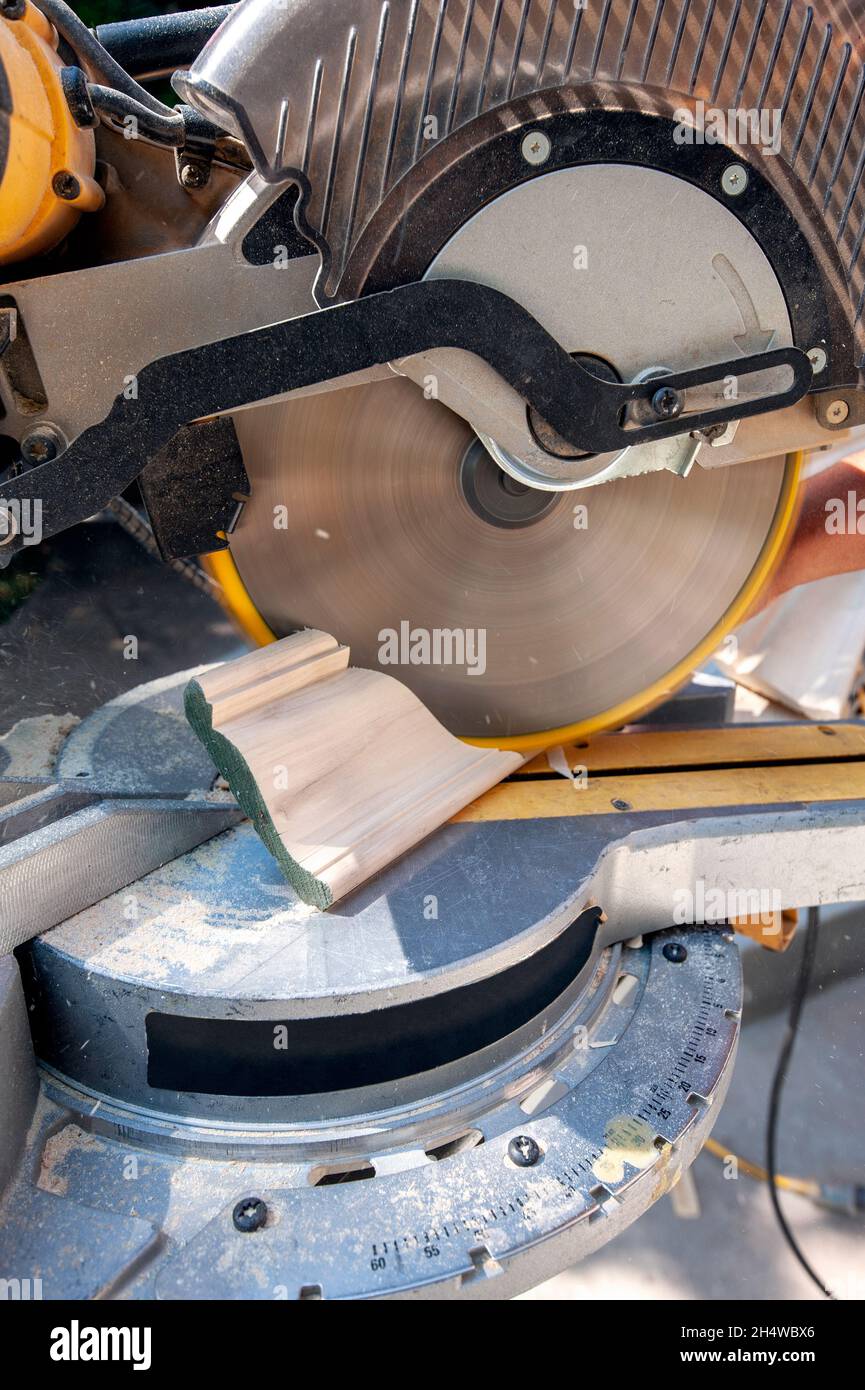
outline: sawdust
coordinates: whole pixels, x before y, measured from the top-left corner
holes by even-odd
[[[275,951],[291,941],[290,929],[301,930],[317,911],[299,902],[286,882],[269,883],[246,866],[246,901],[239,901],[233,889],[237,867],[229,846],[240,832],[219,836],[71,918],[54,929],[53,942],[65,952],[84,960],[90,969],[157,986],[209,976],[222,969],[246,974],[260,961],[255,952],[273,940]],[[203,891],[190,891],[190,862],[196,863]]]
[[[70,1179],[58,1171],[74,1151],[87,1150],[98,1153],[105,1149],[105,1144],[93,1135],[84,1131],[74,1124],[67,1124],[61,1129],[48,1137],[43,1147],[37,1185],[42,1190],[62,1196],[67,1194]]]
[[[0,769],[5,778],[43,776],[50,775],[57,754],[68,734],[81,722],[79,717],[70,713],[59,715],[46,715],[26,717],[16,722],[8,732],[0,737]],[[8,758],[8,763],[4,759],[4,753]]]

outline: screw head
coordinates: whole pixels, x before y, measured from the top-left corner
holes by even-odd
[[[812,370],[815,375],[821,372],[825,369],[827,362],[827,355],[824,349],[818,346],[808,350],[806,354],[812,366]]]
[[[611,804],[616,810],[623,811],[629,811],[633,809],[632,804],[626,800],[619,798],[613,798]]]
[[[50,461],[56,458],[58,451],[56,442],[49,435],[45,435],[34,432],[23,440],[21,446],[21,454],[25,461],[35,465]]]
[[[730,430],[730,422],[707,426],[698,432],[694,433],[692,437],[699,438],[708,444],[717,446],[721,443],[730,443],[730,437],[727,437]]]
[[[268,1210],[266,1203],[259,1197],[251,1197],[240,1201],[234,1206],[232,1218],[234,1226],[239,1232],[246,1233],[254,1232],[264,1226],[267,1218]]]
[[[59,170],[52,179],[52,189],[56,196],[62,200],[73,201],[80,195],[81,187],[78,178],[68,170]]]
[[[663,947],[662,953],[666,959],[672,963],[682,963],[687,959],[688,953],[686,947],[680,943],[676,942],[668,942]]]
[[[831,402],[828,406],[825,412],[827,421],[832,424],[841,424],[846,420],[849,414],[849,406],[844,400],[838,399]]]
[[[523,1167],[533,1166],[539,1161],[541,1154],[540,1149],[536,1141],[527,1135],[518,1135],[511,1139],[508,1145],[508,1155],[512,1162],[518,1166]]]
[[[661,386],[654,394],[651,399],[652,410],[659,419],[674,419],[681,414],[683,407],[682,398],[676,390],[668,386]]]
[[[53,425],[44,424],[39,426],[23,439],[20,446],[22,458],[27,464],[36,465],[54,460],[66,445],[66,441],[60,433]]]
[[[4,506],[0,506],[0,547],[10,544],[14,539],[18,532],[18,524],[15,516],[9,508]]]
[[[550,155],[552,147],[549,137],[542,131],[531,131],[524,136],[521,147],[523,157],[530,165],[540,165],[547,161]]]
[[[748,171],[743,164],[734,163],[727,166],[724,170],[721,177],[721,187],[724,193],[731,197],[741,195],[747,186],[749,181]]]
[[[180,182],[185,188],[193,190],[204,187],[209,179],[205,168],[202,164],[190,161],[182,164],[180,170]]]

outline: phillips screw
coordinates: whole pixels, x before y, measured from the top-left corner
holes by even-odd
[[[668,386],[661,386],[654,394],[651,399],[652,408],[658,419],[673,419],[681,415],[683,404],[680,394],[674,389]]]

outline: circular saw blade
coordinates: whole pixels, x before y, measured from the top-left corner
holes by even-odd
[[[396,378],[255,408],[235,418],[253,493],[231,538],[231,552],[252,601],[278,636],[305,626],[325,629],[351,648],[352,664],[383,670],[408,684],[448,728],[462,736],[528,746],[550,741],[549,731],[572,737],[580,728],[621,721],[686,676],[685,663],[714,635],[783,531],[790,490],[789,471],[782,457],[710,471],[697,467],[686,480],[664,472],[613,483],[580,495],[562,493],[548,510],[524,527],[500,527],[480,517],[462,494],[459,468],[474,435],[464,420],[405,380]]]

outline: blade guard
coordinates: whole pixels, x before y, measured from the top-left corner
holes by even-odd
[[[700,22],[688,21],[689,0],[674,0],[659,10],[655,0],[608,0],[600,9],[569,0],[505,0],[482,6],[471,0],[400,0],[346,6],[345,0],[242,0],[186,73],[175,74],[174,85],[183,98],[245,142],[259,174],[269,183],[295,181],[302,191],[298,222],[323,253],[323,269],[317,293],[322,304],[337,297],[349,256],[373,215],[395,185],[448,136],[494,108],[518,141],[525,120],[540,123],[559,108],[556,89],[577,83],[590,104],[601,98],[584,84],[620,83],[628,105],[667,115],[698,97],[721,110],[767,110],[781,112],[778,171],[787,185],[786,165],[796,175],[793,202],[804,200],[806,184],[848,268],[846,292],[856,303],[864,285],[858,256],[843,255],[845,241],[855,248],[865,212],[858,144],[849,138],[861,92],[862,64],[848,5],[825,0],[799,10],[777,0],[717,0]],[[507,110],[508,103],[532,96],[530,112]],[[809,90],[808,102],[788,100],[788,92]],[[526,164],[526,178],[542,171]]]

